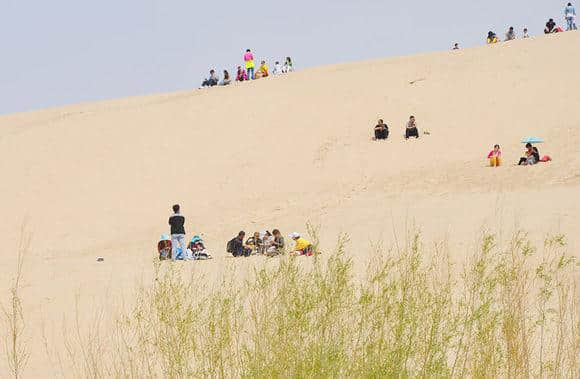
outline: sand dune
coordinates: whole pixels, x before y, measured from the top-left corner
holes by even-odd
[[[250,232],[277,227],[285,233],[303,231],[306,220],[322,226],[322,243],[330,247],[339,232],[349,232],[358,262],[367,262],[370,242],[381,240],[387,245],[394,243],[393,230],[403,237],[407,224],[416,223],[429,240],[446,238],[456,246],[471,246],[482,226],[507,231],[517,226],[526,229],[539,242],[549,230],[567,234],[572,251],[579,247],[580,141],[579,95],[580,33],[572,32],[472,49],[317,68],[229,87],[109,101],[0,117],[0,207],[3,216],[0,225],[4,247],[0,271],[12,273],[19,229],[24,221],[33,236],[33,251],[26,257],[24,298],[32,329],[37,331],[41,321],[55,329],[74,308],[76,292],[82,292],[87,302],[119,301],[130,292],[138,276],[147,278],[159,235],[166,232],[171,204],[180,203],[187,220],[187,233],[203,233],[216,260],[190,265],[216,278],[233,264],[246,268],[263,261],[257,257],[241,261],[226,257],[225,241],[242,229]],[[540,152],[551,155],[555,161],[533,167],[514,167],[524,148],[518,141],[530,135],[546,138]],[[404,141],[404,123],[412,113],[417,118],[420,130],[431,132],[418,140]],[[502,144],[505,166],[496,169],[488,168],[485,156],[494,143]],[[370,141],[375,119],[382,118],[390,125],[391,135],[387,142]],[[42,347],[35,344],[29,375],[43,372]],[[2,275],[1,288],[7,288],[8,275]],[[104,263],[96,263],[97,255],[106,258]]]

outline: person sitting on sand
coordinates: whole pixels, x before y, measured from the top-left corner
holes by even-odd
[[[303,238],[302,238],[300,234],[295,232],[289,236],[295,241],[295,246],[291,254],[294,255],[303,255],[310,256],[314,255],[313,246],[310,242]]]
[[[239,82],[243,81],[248,80],[247,74],[245,69],[244,69],[240,66],[238,66],[237,70],[236,81],[240,81]]]
[[[523,30],[523,38],[525,39],[529,38],[528,30],[529,29],[525,28]]]
[[[535,164],[540,162],[540,156],[538,148],[534,146],[532,149],[533,151],[532,150],[533,163],[531,164]]]
[[[555,33],[556,31],[556,24],[552,18],[550,18],[546,24],[545,26],[544,33],[546,34]]]
[[[279,61],[276,61],[273,70],[273,75],[278,75],[283,73],[282,70],[282,66],[281,66]]]
[[[266,251],[266,255],[271,257],[274,256],[278,255],[283,254],[285,245],[284,238],[278,229],[274,229],[272,232],[273,238],[272,242],[270,246]]]
[[[262,254],[263,252],[263,242],[259,232],[255,232],[252,237],[248,238],[246,242],[246,246],[250,247],[255,254]]]
[[[488,33],[487,40],[487,44],[494,44],[499,42],[499,40],[496,35],[493,31],[489,31]]]
[[[389,132],[388,125],[386,125],[382,119],[379,119],[377,124],[374,128],[375,140],[383,140],[388,138]]]
[[[416,121],[414,116],[410,116],[410,118],[406,126],[405,136],[405,140],[411,137],[419,138],[419,134]]]
[[[500,147],[498,144],[494,145],[494,146],[493,150],[489,152],[488,157],[490,164],[491,167],[499,167],[501,164],[501,157],[502,155]]]
[[[164,260],[171,259],[172,255],[172,244],[170,236],[167,234],[162,234],[160,240],[158,243],[158,246],[159,260]]]
[[[235,237],[227,243],[227,252],[231,253],[235,257],[246,257],[250,256],[252,251],[251,247],[243,243],[245,235],[245,231],[240,231],[236,237]]]
[[[187,258],[194,260],[202,260],[211,259],[210,255],[205,247],[203,240],[199,236],[195,235],[192,239],[188,246],[187,253]]]
[[[573,30],[577,30],[576,21],[575,23],[576,17],[576,12],[574,6],[569,2],[565,8],[564,11],[565,19],[567,23],[567,26],[566,30],[569,31]]]
[[[453,50],[459,50],[460,48],[459,49],[459,44],[457,43],[455,43],[453,47]]]
[[[293,65],[291,57],[286,57],[286,59],[283,67],[282,70],[283,73],[288,73],[293,71]]]
[[[509,41],[517,39],[516,38],[516,34],[514,30],[514,27],[510,27],[507,33],[506,32],[506,37],[505,41]]]
[[[539,156],[539,152],[537,148],[533,147],[531,143],[527,143],[526,145],[526,149],[525,156],[520,158],[518,165],[533,165],[539,162],[540,158]]]
[[[259,68],[259,72],[260,72],[262,77],[268,77],[269,75],[269,70],[268,66],[267,66],[265,61],[261,61],[261,64]]]
[[[224,77],[222,83],[223,86],[226,86],[230,84],[231,82],[231,80],[229,72],[226,70],[224,70],[223,73],[224,73]]]
[[[274,240],[273,234],[266,230],[266,231],[260,233],[260,238],[262,239],[263,249],[265,251],[271,246]]]
[[[210,69],[210,76],[209,78],[204,80],[202,84],[202,87],[207,87],[216,86],[219,82],[219,78],[215,72],[216,71],[212,69],[211,71]]]

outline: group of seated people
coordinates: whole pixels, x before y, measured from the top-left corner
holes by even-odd
[[[544,156],[540,158],[539,149],[530,143],[526,143],[526,150],[523,157],[520,158],[518,165],[532,165],[536,164],[540,162],[548,162],[552,160],[550,156]],[[500,146],[497,143],[489,153],[487,157],[490,163],[490,167],[497,167],[501,166],[502,162],[502,154]]]
[[[545,34],[548,34],[562,32],[565,30],[562,27],[558,26],[552,18],[550,18],[546,23],[544,31]]]
[[[270,76],[270,71],[268,66],[264,60],[263,60],[257,71],[254,73],[253,67],[250,73],[253,76],[250,78],[247,70],[241,66],[238,65],[235,80],[239,82],[263,78]],[[216,72],[212,69],[210,72],[210,76],[202,81],[202,87],[211,87],[219,85],[224,86],[231,84],[232,80],[228,71],[226,70],[223,71],[223,79],[220,83],[220,79]],[[292,72],[293,70],[293,65],[291,57],[287,57],[284,65],[281,65],[279,61],[276,62],[272,73],[275,75]]]
[[[262,61],[260,66],[251,79],[255,80],[256,79],[264,78],[269,76],[269,68],[266,63],[265,61]],[[246,70],[242,66],[238,66],[237,68],[236,81],[246,81],[250,79]]]
[[[384,123],[383,119],[379,119],[377,124],[374,128],[374,140],[386,140],[389,135],[389,129],[388,125]],[[419,133],[415,117],[414,116],[410,116],[409,120],[406,125],[405,132],[405,139],[409,139],[411,137],[419,138]]]
[[[497,36],[495,32],[491,31],[489,31],[486,40],[488,45],[489,44],[494,44],[500,42],[500,40]],[[508,41],[515,40],[517,37],[514,27],[509,27],[508,31],[506,32],[504,41]],[[528,29],[524,27],[522,38],[529,38]]]
[[[197,235],[193,237],[187,246],[186,252],[180,247],[173,248],[171,237],[167,234],[163,234],[158,243],[158,251],[160,260],[204,260],[211,259],[212,257],[207,250],[201,237]],[[173,254],[176,254],[175,259],[173,259]]]
[[[269,231],[260,232],[256,232],[244,242],[245,236],[245,231],[240,231],[237,236],[230,240],[227,244],[226,251],[236,257],[248,257],[252,255],[265,255],[271,257],[283,254],[286,252],[284,238],[278,229],[274,229],[271,234]],[[303,255],[310,256],[314,254],[314,250],[313,245],[298,233],[294,232],[289,236],[294,240],[295,245],[291,253],[293,255]]]

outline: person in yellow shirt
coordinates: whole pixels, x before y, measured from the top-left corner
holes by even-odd
[[[487,44],[494,44],[499,42],[499,40],[496,35],[493,31],[489,31],[488,33],[487,40]]]
[[[269,70],[268,66],[267,66],[265,61],[262,61],[260,66],[259,69],[260,73],[261,71],[261,76],[262,78],[270,76],[269,75]]]
[[[296,232],[295,232],[290,235],[290,236],[295,242],[295,246],[292,253],[294,255],[301,255],[312,256],[313,254],[313,245],[308,241],[300,236],[300,234]]]

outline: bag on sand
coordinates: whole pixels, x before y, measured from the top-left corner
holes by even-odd
[[[235,244],[235,240],[238,238],[234,238],[228,242],[226,247],[226,251],[229,253],[235,253],[235,249],[234,248]]]

